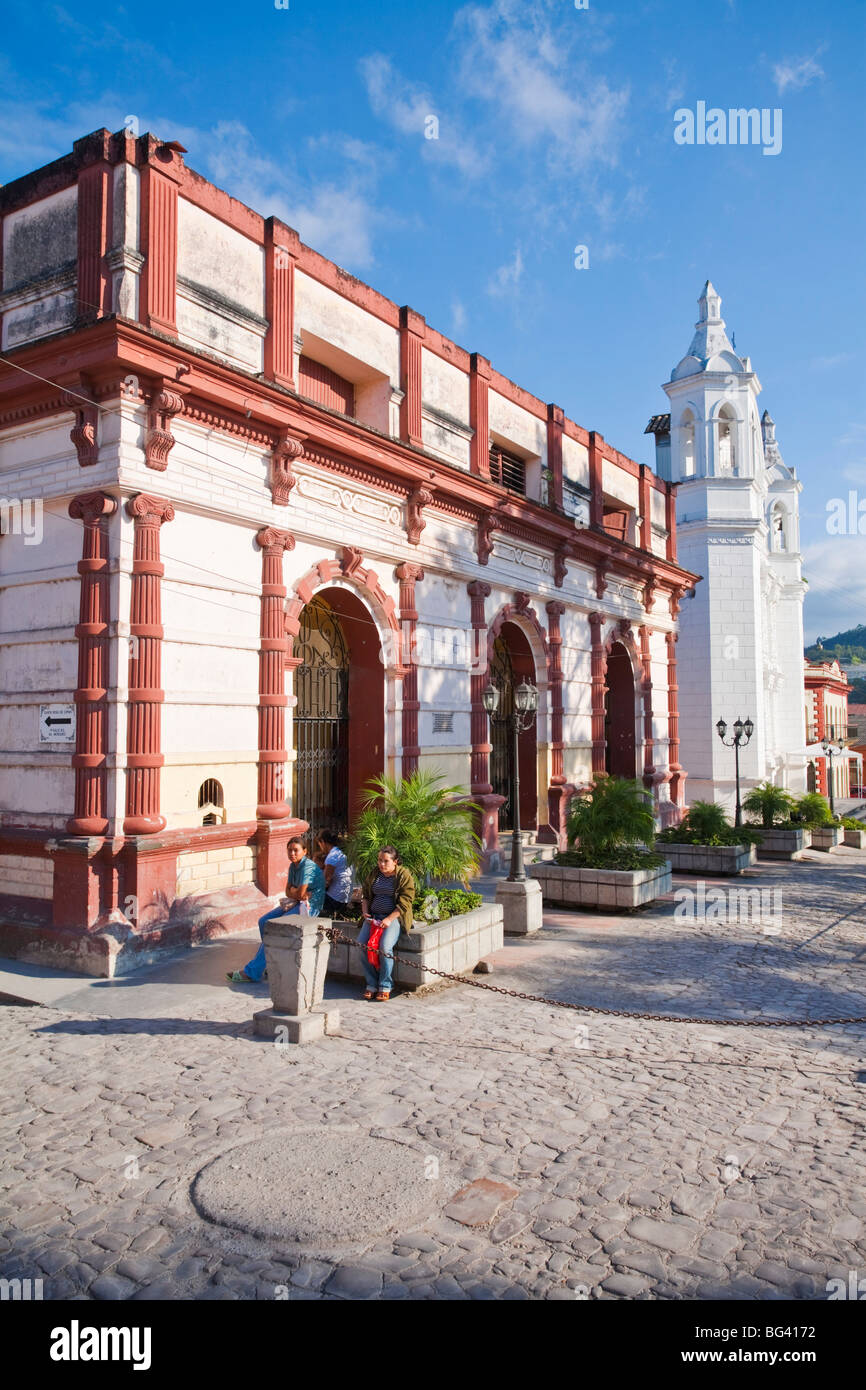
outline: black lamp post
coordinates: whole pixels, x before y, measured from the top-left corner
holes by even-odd
[[[749,717],[744,721],[738,717],[733,727],[733,736],[730,740],[726,740],[727,725],[723,719],[719,719],[716,726],[719,737],[725,746],[734,746],[735,752],[736,801],[735,826],[740,827],[742,823],[740,789],[739,748],[748,744],[754,731],[754,724]]]
[[[825,757],[828,761],[828,776],[829,800],[831,815],[835,819],[833,760],[835,753],[844,751],[846,743],[840,738],[835,745],[825,736],[822,741],[822,747]]]
[[[508,882],[522,882],[526,881],[520,823],[520,800],[518,735],[530,726],[535,718],[538,706],[538,689],[531,683],[525,680],[513,691],[513,711],[510,717],[513,742],[513,834],[510,872]],[[500,689],[490,681],[482,693],[483,705],[490,718],[495,714],[500,702]]]

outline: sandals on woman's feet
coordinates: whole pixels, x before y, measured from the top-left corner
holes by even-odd
[[[255,983],[248,977],[243,970],[234,970],[226,973],[226,978],[229,983]]]
[[[362,996],[365,1001],[372,1001],[374,998],[374,991],[367,989]]]
[[[383,991],[379,990],[376,995],[376,1001],[385,1002],[389,1000],[390,996],[390,991]]]

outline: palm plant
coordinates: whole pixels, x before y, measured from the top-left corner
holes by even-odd
[[[792,817],[800,824],[816,827],[823,825],[830,825],[834,823],[828,801],[819,792],[803,794],[797,801]]]
[[[595,780],[590,790],[572,798],[567,821],[568,845],[578,842],[581,854],[588,862],[608,856],[618,849],[650,844],[654,835],[653,797],[639,781],[599,776]]]
[[[763,829],[770,829],[778,822],[789,820],[791,811],[794,806],[794,799],[788,792],[768,781],[754,787],[744,800],[743,807],[750,814],[758,815]]]
[[[362,878],[376,871],[378,851],[385,845],[394,845],[419,887],[435,879],[457,879],[463,881],[478,871],[480,842],[474,830],[474,820],[480,809],[466,800],[462,787],[443,785],[444,778],[420,769],[408,778],[374,777],[363,789],[365,799],[347,846],[348,857]]]
[[[690,805],[681,825],[682,829],[693,833],[702,842],[709,842],[719,837],[723,837],[730,827],[724,808],[718,804],[702,800],[698,800]]]

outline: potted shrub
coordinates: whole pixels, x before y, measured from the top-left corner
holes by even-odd
[[[567,821],[568,849],[557,853],[552,861],[529,866],[528,873],[540,883],[545,903],[623,911],[647,904],[671,891],[671,865],[666,857],[647,848],[654,840],[655,825],[651,793],[639,782],[599,775],[590,789],[572,798]]]
[[[798,799],[791,817],[792,821],[809,829],[812,848],[829,852],[842,843],[844,836],[844,828],[833,817],[828,801],[820,793],[806,793]]]
[[[841,822],[844,832],[844,846],[860,849],[866,849],[866,823],[853,817],[843,817]]]
[[[398,960],[393,977],[403,988],[415,988],[435,980],[430,968],[457,972],[473,968],[482,957],[503,946],[502,909],[468,891],[468,878],[478,872],[480,843],[474,829],[476,809],[460,787],[445,785],[442,778],[423,769],[406,778],[376,777],[364,789],[365,800],[345,849],[359,879],[375,870],[378,851],[383,845],[393,845],[416,881],[413,930],[401,933],[396,950],[412,958],[418,968]],[[330,972],[362,978],[361,952],[351,946],[332,947]],[[341,924],[341,931],[355,941],[361,925]],[[439,882],[460,881],[464,888],[438,887]]]
[[[689,808],[681,823],[662,832],[656,839],[656,849],[666,854],[670,860],[674,872],[729,875],[738,874],[755,862],[757,841],[761,837],[756,830],[745,827],[736,828],[731,825],[722,806],[706,801],[696,801]]]
[[[785,790],[768,781],[754,787],[744,800],[743,807],[751,815],[756,817],[761,829],[757,852],[760,858],[791,860],[802,858],[803,852],[810,845],[810,833],[808,828],[791,823],[791,813],[795,806],[794,798]]]

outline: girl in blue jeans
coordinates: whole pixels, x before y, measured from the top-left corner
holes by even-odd
[[[290,863],[286,895],[277,907],[260,918],[258,924],[262,937],[265,924],[274,918],[302,911],[302,904],[307,904],[309,915],[316,917],[321,914],[325,893],[325,880],[321,868],[307,856],[303,840],[297,837],[289,841],[288,852]],[[264,941],[251,961],[243,969],[227,973],[227,980],[231,983],[259,983],[267,970]]]

